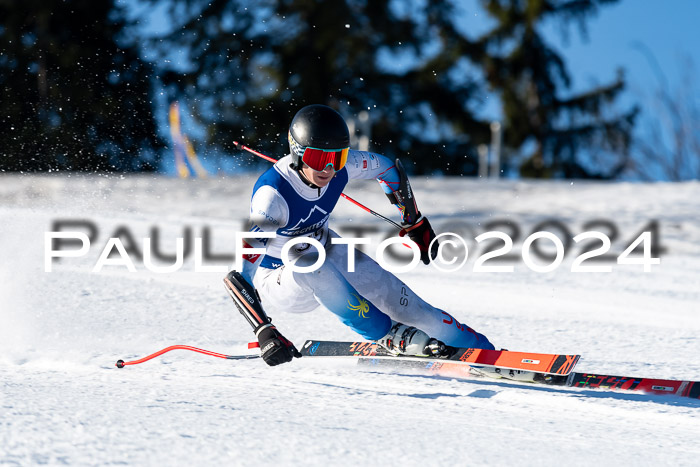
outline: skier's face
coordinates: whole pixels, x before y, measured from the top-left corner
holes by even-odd
[[[312,169],[308,166],[304,165],[302,171],[305,177],[311,182],[319,187],[323,187],[327,185],[332,179],[335,175],[335,171],[332,166],[328,165],[323,171],[317,171]]]

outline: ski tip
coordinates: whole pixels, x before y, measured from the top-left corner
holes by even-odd
[[[118,368],[123,368],[125,366],[125,362],[121,359],[117,361],[115,365]]]

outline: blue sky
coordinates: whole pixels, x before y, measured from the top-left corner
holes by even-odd
[[[697,29],[700,18],[700,0],[623,0],[617,4],[602,8],[599,15],[589,21],[588,40],[582,40],[579,34],[571,34],[568,45],[564,45],[559,35],[551,31],[548,35],[561,51],[571,72],[574,90],[586,89],[597,83],[608,82],[614,78],[616,68],[623,67],[628,86],[620,101],[620,109],[635,104],[640,105],[641,111],[635,126],[635,134],[639,141],[650,143],[657,153],[668,155],[660,159],[667,165],[681,153],[683,168],[678,172],[683,179],[700,177],[700,160],[685,148],[679,152],[670,130],[670,118],[656,96],[661,87],[665,87],[674,97],[684,92],[684,109],[700,109],[700,34]],[[639,166],[648,176],[658,180],[669,179],[669,170],[652,163],[648,165],[642,162]],[[659,145],[653,131],[659,127],[664,143]],[[697,131],[697,121],[689,132]],[[636,175],[628,173],[627,177],[635,179]]]
[[[673,88],[679,85],[682,79],[684,65],[682,61],[690,57],[700,68],[700,34],[697,29],[700,18],[700,2],[696,0],[624,0],[619,3],[602,8],[598,16],[589,21],[589,40],[584,42],[578,33],[572,34],[568,45],[563,44],[558,34],[551,30],[549,36],[563,53],[572,72],[575,88],[585,88],[598,82],[611,80],[615,75],[616,68],[623,67],[626,71],[630,92],[634,94],[645,94],[657,87],[659,83],[657,74],[645,56],[634,44],[642,44],[656,60]]]
[[[615,79],[617,69],[624,68],[628,85],[627,94],[623,100],[627,103],[636,102],[643,104],[642,100],[650,96],[659,84],[658,74],[645,54],[640,51],[640,45],[653,57],[666,76],[672,89],[680,85],[684,67],[683,60],[691,58],[700,69],[700,35],[697,24],[700,19],[700,0],[622,0],[618,3],[601,7],[597,15],[587,21],[587,37],[582,37],[576,24],[572,23],[568,29],[568,40],[562,37],[558,23],[545,25],[543,31],[550,44],[562,53],[572,78],[572,91],[582,91],[600,84],[609,83]],[[481,12],[478,0],[469,0],[462,4],[463,23],[460,28],[473,38],[490,28],[488,18]]]

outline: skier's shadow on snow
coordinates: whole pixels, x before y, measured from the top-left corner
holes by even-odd
[[[401,392],[379,391],[373,390],[372,392],[379,395],[387,395],[409,397],[421,399],[437,399],[443,397],[452,397],[454,398],[461,397],[461,395],[452,393],[415,393]],[[309,381],[306,383],[318,385],[330,388],[336,388],[351,391],[357,391],[357,388],[342,385]]]
[[[550,393],[557,395],[569,395],[581,399],[607,399],[624,400],[636,402],[649,402],[667,405],[686,407],[700,407],[700,399],[694,399],[672,395],[660,395],[619,391],[564,387],[558,386],[548,386],[535,383],[531,384],[505,380],[470,379],[433,375],[425,375],[414,373],[393,372],[390,374],[414,378],[422,378],[432,380],[456,381],[477,386],[484,386],[492,388],[511,388]],[[496,396],[500,391],[479,389],[471,393],[462,397],[490,398]],[[370,373],[387,374],[386,372],[369,371]],[[457,396],[451,393],[450,396]]]

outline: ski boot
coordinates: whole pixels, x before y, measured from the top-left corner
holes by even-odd
[[[376,342],[394,355],[409,355],[414,356],[437,357],[449,355],[449,347],[442,342],[429,336],[424,332],[414,327],[403,324],[392,320],[392,326],[389,332],[383,337]]]

